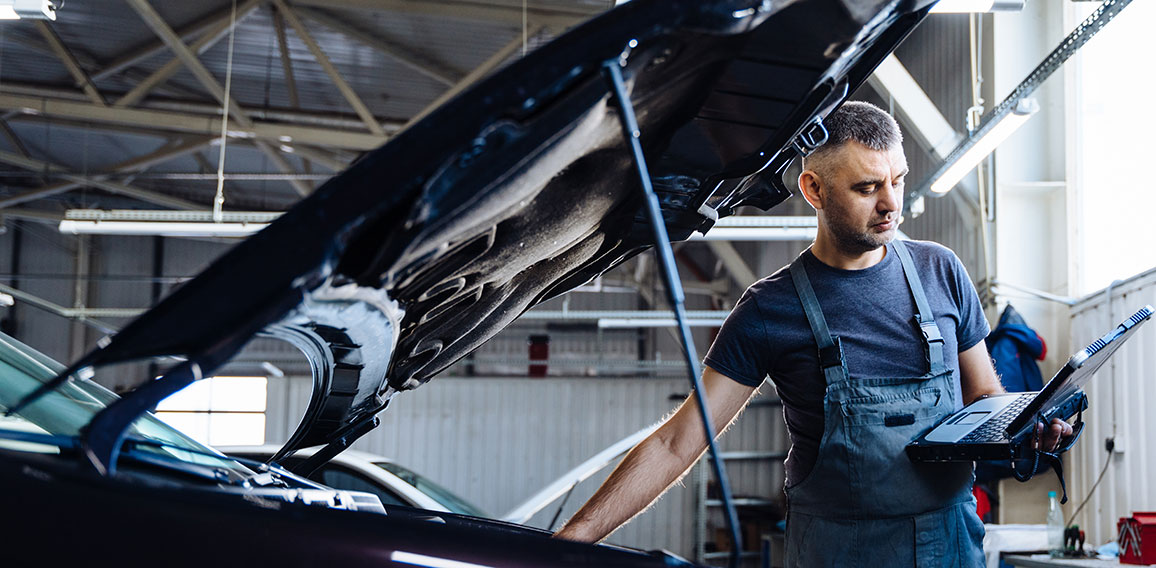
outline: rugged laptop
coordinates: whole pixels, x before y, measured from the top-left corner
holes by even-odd
[[[1066,419],[1087,408],[1087,400],[1081,388],[1110,356],[1154,313],[1152,306],[1145,306],[1092,344],[1074,354],[1041,391],[998,395],[976,401],[945,419],[905,448],[912,461],[953,461],[998,460],[1030,457],[1032,435],[1037,421],[1048,423],[1055,417]],[[1074,440],[1078,432],[1069,439]]]

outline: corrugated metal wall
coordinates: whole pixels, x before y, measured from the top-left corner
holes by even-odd
[[[354,448],[387,456],[425,475],[495,515],[506,512],[562,474],[618,440],[658,421],[680,402],[688,391],[686,379],[635,379],[557,378],[541,379],[445,377],[398,396],[381,416],[382,425],[355,444]],[[682,487],[676,487],[653,508],[614,535],[610,542],[650,549],[663,548],[690,557],[694,552],[696,476],[692,472]],[[785,451],[785,428],[778,405],[765,403],[774,399],[773,388],[764,388],[765,392],[724,437],[723,450]],[[267,442],[282,442],[296,425],[308,399],[310,381],[301,377],[270,380]],[[735,495],[778,499],[782,483],[781,463],[746,461],[729,462]],[[566,519],[591,495],[610,470],[583,482],[570,498],[560,519]],[[557,508],[557,503],[536,515],[528,525],[547,527]],[[707,535],[722,524],[722,517],[711,511]]]
[[[9,222],[4,234],[0,236],[0,256],[9,276],[5,283],[17,283],[19,289],[64,306],[72,307],[74,294],[73,283],[70,277],[75,271],[75,240],[45,229],[41,224]],[[68,359],[71,323],[63,318],[45,315],[44,311],[18,301],[15,306],[3,308],[4,329],[18,339],[54,358]]]
[[[1087,423],[1081,440],[1073,450],[1069,462],[1069,515],[1089,494],[1109,456],[1105,449],[1105,438],[1114,437],[1117,447],[1101,483],[1082,512],[1074,521],[1087,531],[1088,543],[1099,544],[1116,538],[1116,522],[1120,516],[1130,516],[1133,511],[1156,511],[1156,445],[1156,421],[1153,417],[1153,409],[1156,404],[1156,323],[1149,322],[1110,359],[1086,387],[1091,409],[1084,415]],[[1109,297],[1105,291],[1090,296],[1072,308],[1071,345],[1087,345],[1143,305],[1156,305],[1156,268],[1114,286]]]

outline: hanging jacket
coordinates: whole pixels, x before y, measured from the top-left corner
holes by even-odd
[[[987,338],[987,346],[990,354],[994,360],[995,368],[1005,389],[1009,392],[1037,391],[1043,389],[1043,380],[1036,360],[1043,360],[1046,355],[1046,344],[1041,336],[1034,330],[1028,326],[1020,314],[1009,304],[1002,313],[998,325]]]

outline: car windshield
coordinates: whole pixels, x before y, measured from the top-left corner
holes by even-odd
[[[73,378],[10,416],[5,416],[8,410],[25,396],[65,369],[60,364],[11,338],[0,333],[0,449],[57,454],[75,445],[83,428],[102,410],[117,399],[116,395],[91,381]],[[164,423],[151,414],[146,413],[133,422],[127,433],[128,438],[146,443],[134,445],[134,451],[149,453],[153,458],[224,469],[241,477],[248,477],[252,472],[233,460],[214,456],[215,452]]]
[[[486,513],[473,504],[467,502],[457,495],[415,472],[392,462],[374,462],[375,465],[394,475],[440,503],[453,513],[482,517],[487,517]]]

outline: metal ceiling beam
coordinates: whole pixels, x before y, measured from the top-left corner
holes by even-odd
[[[82,67],[73,53],[63,42],[52,27],[42,20],[36,20],[34,25],[47,42],[52,50],[64,65],[77,84],[94,103],[101,106],[107,106],[104,98],[97,90],[92,80]]]
[[[468,20],[493,21],[521,25],[523,20],[523,6],[521,2],[492,2],[484,3],[473,2],[390,0],[294,0],[294,6],[311,6],[329,9],[336,8],[347,8],[423,15]],[[561,5],[538,6],[530,3],[526,8],[526,14],[532,20],[560,31],[572,26],[605,10],[595,7],[572,7]]]
[[[0,151],[0,162],[23,168],[35,172],[48,172],[58,174],[64,179],[80,184],[99,188],[110,192],[129,196],[144,201],[165,207],[176,209],[202,209],[206,206],[181,199],[115,182],[85,177],[69,173],[66,168],[50,162],[28,158],[13,153]]]
[[[137,85],[115,102],[113,106],[120,107],[133,106],[158,86],[166,81],[174,74],[181,69],[183,61],[179,57],[173,57],[170,61],[147,77],[139,81]],[[235,25],[240,23],[247,17],[261,4],[262,0],[248,0],[237,7],[237,14],[235,24],[233,18],[225,18],[210,28],[197,40],[188,46],[197,54],[202,54],[214,45],[228,33]]]
[[[284,77],[284,82],[287,89],[291,108],[299,108],[299,95],[297,89],[296,82],[285,31],[285,26],[284,17],[279,9],[273,10],[274,20],[273,25],[278,44],[280,59],[282,65]]]
[[[431,103],[424,108],[406,123],[406,127],[417,122],[434,110],[501,66],[507,59],[523,46],[523,38],[519,36],[495,53],[485,62],[473,70],[452,87],[443,93]],[[536,36],[544,30],[545,25],[538,23],[534,23],[526,35],[530,37]]]
[[[215,116],[160,110],[100,107],[91,103],[33,96],[0,93],[0,108],[54,117],[69,118],[88,122],[124,125],[166,132],[180,132],[205,135],[219,134],[221,117]],[[230,136],[281,143],[286,142],[303,143],[315,146],[330,147],[362,151],[376,148],[385,142],[387,138],[362,132],[353,132],[345,130],[271,122],[253,121],[248,129],[232,120],[229,126]]]
[[[270,162],[280,171],[287,174],[297,174],[296,170],[292,166],[283,156],[279,151],[267,142],[262,140],[253,140],[252,144],[266,155]],[[285,179],[300,196],[305,196],[312,192],[313,185],[299,178],[293,177]]]
[[[274,8],[272,12],[274,17],[273,25],[278,45],[280,60],[283,69],[284,81],[288,94],[290,105],[293,109],[300,109],[300,100],[285,30],[285,21],[284,16],[279,8]],[[311,162],[302,155],[302,165],[306,172],[312,172]],[[280,148],[285,149],[284,144]]]
[[[349,161],[341,158],[330,153],[307,146],[297,144],[292,146],[293,153],[297,154],[303,158],[307,159],[328,169],[333,172],[339,172],[348,167]]]
[[[732,279],[740,288],[745,289],[759,279],[730,242],[720,241],[708,241],[708,246],[723,264]]]
[[[6,31],[5,37],[35,51],[52,56],[56,55],[54,49],[40,38],[31,37],[13,33],[9,35]],[[82,50],[74,49],[70,51],[81,67],[88,69],[97,69],[102,67],[102,63]],[[159,88],[175,96],[188,96],[191,92],[178,86],[166,85]],[[126,79],[136,80],[143,77],[144,73],[131,69],[120,69]],[[98,81],[108,76],[104,70],[88,74],[92,81]]]
[[[282,108],[264,108],[242,107],[245,114],[251,121],[336,129],[356,133],[362,133],[363,125],[360,119],[338,111],[318,111]],[[174,99],[147,100],[134,108],[220,117],[222,105],[202,102],[203,94],[198,93],[197,100]],[[37,83],[0,82],[0,93],[7,93],[67,101],[88,102],[86,96],[76,91]],[[398,132],[403,123],[397,120],[385,120],[382,125],[388,135]],[[16,116],[19,112],[8,112],[7,115]]]
[[[62,214],[45,211],[33,210],[17,208],[11,208],[0,211],[0,217],[24,219],[47,224],[57,225],[63,218]]]
[[[885,59],[868,79],[869,84],[881,95],[894,101],[897,112],[911,128],[909,132],[915,136],[922,146],[941,159],[950,153],[963,138],[950,124],[935,104],[893,53]]]
[[[167,44],[204,87],[212,94],[214,98],[228,109],[228,113],[242,128],[253,129],[253,123],[234,100],[228,97],[223,88],[189,48],[146,0],[126,0],[151,29]],[[264,153],[276,167],[285,173],[297,173],[274,147],[261,140],[254,140],[254,145]],[[292,179],[288,181],[299,194],[305,195],[312,191],[312,187],[302,180]]]
[[[189,48],[146,0],[125,0],[134,9],[146,24],[174,53],[201,84],[217,101],[223,104],[227,103],[229,115],[244,128],[251,128],[252,124],[233,99],[226,101],[226,94],[223,88]]]
[[[133,311],[114,308],[99,309],[85,308],[68,308],[26,292],[11,287],[0,283],[0,292],[8,294],[26,304],[71,319],[77,319],[82,323],[106,333],[114,333],[119,328],[92,318],[115,317],[132,317],[139,314],[140,310]]]
[[[106,180],[111,174],[133,172],[138,171],[169,160],[195,152],[211,144],[216,139],[212,137],[198,137],[172,145],[167,145],[153,152],[121,162],[110,167],[107,172],[53,184],[0,200],[0,209],[8,208],[16,205],[59,194],[88,184],[81,180]],[[75,172],[62,171],[58,173],[76,176]]]
[[[6,120],[0,119],[0,135],[3,135],[20,154],[26,157],[30,157],[30,154],[26,147]]]
[[[359,96],[343,77],[309,32],[297,15],[285,4],[284,0],[273,0],[274,4],[287,22],[295,31],[298,36],[307,46],[316,60],[321,66],[347,101],[362,120],[371,133],[384,136],[384,130]]]
[[[433,61],[428,57],[412,49],[383,37],[365,32],[320,10],[299,7],[295,10],[304,17],[331,29],[380,52],[415,70],[447,86],[451,86],[461,80],[465,74],[442,63]]]
[[[93,80],[100,80],[111,76],[138,64],[169,48],[165,42],[157,40],[130,48],[100,70],[92,74]],[[175,32],[184,43],[206,30],[231,20],[232,15],[231,5],[180,29]]]

